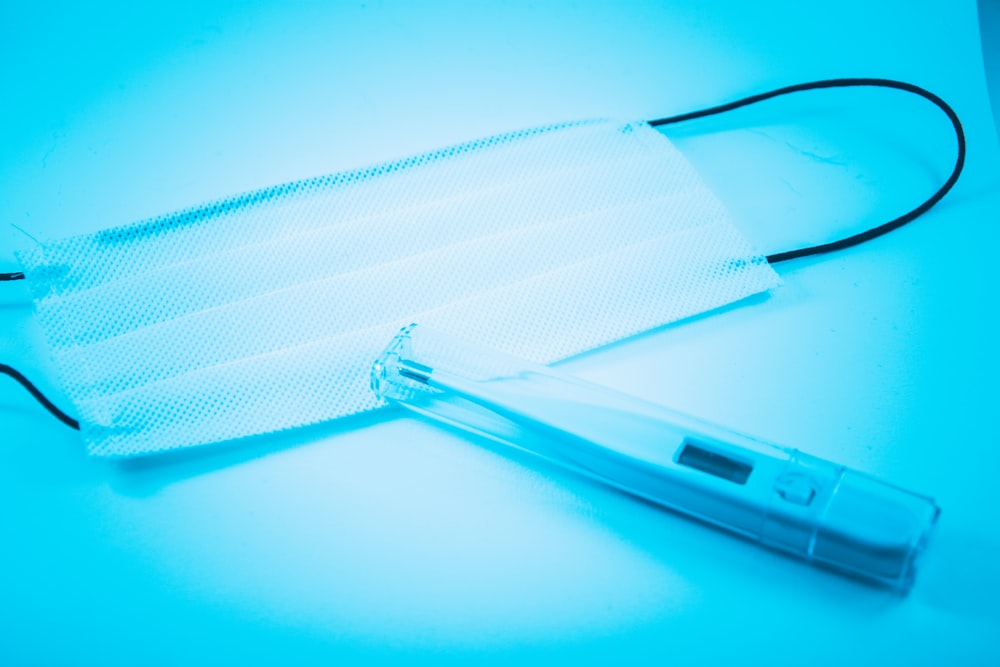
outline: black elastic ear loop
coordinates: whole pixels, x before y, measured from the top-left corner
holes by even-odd
[[[76,431],[80,429],[79,422],[68,415],[60,409],[53,403],[30,381],[21,373],[14,368],[6,364],[0,363],[0,373],[9,376],[19,383],[44,407],[58,420]],[[0,273],[0,282],[21,280],[25,278],[23,272],[15,272],[11,273]]]
[[[772,264],[802,257],[830,252],[854,246],[883,235],[908,223],[925,213],[942,199],[956,183],[964,167],[966,152],[966,139],[961,122],[955,111],[942,99],[933,93],[915,85],[894,80],[875,78],[840,78],[796,84],[744,98],[730,103],[648,122],[653,127],[669,125],[723,113],[777,97],[804,91],[832,88],[859,87],[875,87],[895,89],[915,94],[930,101],[943,111],[952,123],[957,139],[957,158],[951,174],[943,185],[930,197],[914,209],[894,219],[854,235],[831,242],[777,253],[767,256],[767,261]]]
[[[957,141],[957,158],[953,171],[947,180],[932,196],[912,210],[897,218],[854,235],[831,242],[777,253],[765,257],[771,264],[811,255],[820,254],[854,246],[887,233],[904,225],[925,213],[944,197],[956,183],[964,167],[966,151],[966,141],[962,124],[953,109],[938,96],[918,86],[894,80],[874,78],[841,78],[798,84],[751,96],[725,104],[679,115],[648,121],[649,126],[657,127],[712,116],[777,97],[803,91],[831,88],[858,87],[877,87],[901,90],[918,95],[932,102],[947,115],[955,130]],[[79,422],[60,410],[17,370],[5,364],[0,364],[0,373],[8,375],[17,381],[57,419],[71,428],[79,430]],[[0,282],[25,279],[23,272],[0,273]]]
[[[64,424],[75,430],[79,430],[80,426],[78,421],[69,416],[52,403],[40,390],[23,375],[19,371],[8,365],[0,363],[0,374],[4,374],[9,376],[19,383],[44,407],[56,418]]]

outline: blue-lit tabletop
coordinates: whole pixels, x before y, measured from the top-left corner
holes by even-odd
[[[898,78],[930,89],[956,107],[970,141],[966,172],[952,193],[924,218],[855,249],[775,266],[785,284],[763,296],[575,358],[559,366],[592,381],[856,468],[936,499],[943,513],[913,590],[904,597],[821,570],[517,454],[505,455],[393,409],[277,435],[128,462],[89,459],[78,434],[57,423],[9,378],[0,378],[0,665],[474,663],[564,659],[580,664],[969,665],[1000,663],[1000,533],[996,415],[1000,396],[995,255],[1000,239],[1000,155],[984,82],[975,2],[706,3],[681,0],[657,3],[165,3],[3,4],[0,14],[0,271],[14,271],[15,226],[52,237],[123,224],[239,192],[360,166],[509,130],[590,117],[653,119],[808,80],[849,76]],[[955,156],[947,119],[923,100],[890,91],[816,92],[666,131],[728,207],[744,233],[767,252],[828,240],[893,217],[921,201],[945,179]],[[23,284],[0,284],[0,360],[21,370],[64,406]]]

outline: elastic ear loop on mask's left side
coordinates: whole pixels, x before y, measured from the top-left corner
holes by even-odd
[[[73,429],[79,430],[80,426],[79,422],[65,413],[54,404],[32,383],[21,373],[9,365],[0,363],[0,374],[4,374],[9,376],[19,383],[44,407],[58,420]]]
[[[810,90],[857,87],[874,87],[894,89],[918,95],[933,103],[945,113],[953,125],[957,141],[957,155],[955,165],[948,179],[935,193],[914,209],[894,219],[854,235],[831,242],[781,252],[766,256],[766,260],[771,264],[808,256],[826,253],[854,246],[883,235],[908,223],[924,214],[941,200],[955,185],[964,167],[966,152],[966,139],[961,122],[955,111],[940,97],[916,85],[888,79],[870,78],[839,78],[798,84],[751,96],[732,102],[700,110],[654,120],[647,122],[652,127],[666,126],[720,114],[781,96]],[[23,386],[31,395],[57,419],[71,428],[79,430],[79,423],[56,406],[22,374],[11,366],[0,363],[0,374],[8,375]],[[22,272],[0,273],[0,282],[22,280],[26,278]]]

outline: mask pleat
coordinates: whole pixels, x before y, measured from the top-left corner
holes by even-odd
[[[478,190],[488,190],[540,174],[576,168],[602,160],[612,160],[635,152],[635,142],[614,141],[608,134],[609,121],[585,121],[501,135],[363,169],[283,185],[207,204],[201,207],[108,230],[45,243],[43,247],[25,255],[25,263],[45,268],[44,293],[64,294],[231,249],[264,242],[306,230],[372,216],[391,214],[425,203],[466,196]]]
[[[631,200],[642,203],[651,198],[688,197],[688,191],[671,192],[672,181],[656,180],[665,166],[662,159],[633,154],[629,159],[620,158],[585,167],[538,174],[532,178],[446,200],[434,200],[407,209],[349,221],[335,226],[321,227],[260,244],[248,245],[166,266],[87,289],[43,297],[37,301],[42,318],[51,301],[73,325],[58,329],[52,343],[56,347],[88,344],[160,322],[287,287],[393,261],[481,237],[573,218],[591,211],[618,206]],[[99,318],[90,319],[95,301],[104,304]],[[578,235],[589,231],[581,224]]]
[[[777,285],[777,278],[760,259],[747,261],[749,246],[729,225],[717,224],[610,253],[422,313],[414,313],[415,320],[533,360],[547,363],[720,306]],[[401,320],[191,372],[107,396],[80,401],[84,435],[91,441],[93,454],[119,455],[221,441],[309,424],[373,409],[378,405],[368,385],[369,366],[388,338],[408,320]],[[564,299],[566,291],[586,291],[588,299]],[[178,424],[195,425],[179,430]]]

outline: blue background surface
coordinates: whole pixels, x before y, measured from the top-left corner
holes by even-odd
[[[1000,156],[984,85],[974,2],[682,2],[665,3],[321,3],[0,3],[0,270],[13,270],[14,225],[53,237],[121,224],[245,190],[354,167],[511,129],[586,117],[656,118],[788,84],[827,77],[876,76],[906,80],[933,90],[954,105],[969,132],[968,171],[942,205],[906,228],[846,252],[777,267],[786,282],[770,296],[628,341],[562,364],[583,377],[857,468],[937,499],[944,512],[913,592],[906,599],[818,570],[516,455],[504,457],[400,413],[384,413],[243,443],[129,464],[86,459],[78,436],[50,418],[14,382],[0,382],[0,664],[329,664],[335,661],[507,662],[564,656],[581,664],[614,661],[797,664],[997,664],[1000,597],[996,422],[1000,361],[995,342]],[[839,236],[907,209],[937,187],[950,169],[955,144],[945,119],[921,100],[891,91],[817,93],[669,131],[751,238],[768,252]],[[0,288],[0,360],[20,368],[62,403],[22,284]]]

